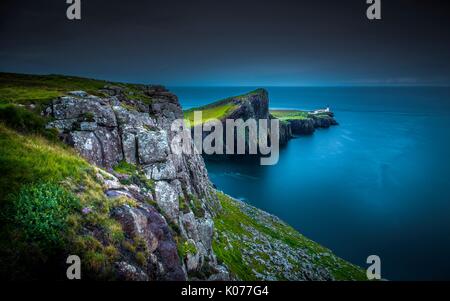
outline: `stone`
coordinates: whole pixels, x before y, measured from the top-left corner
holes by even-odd
[[[148,275],[141,269],[124,261],[120,261],[122,262],[116,262],[115,265],[118,280],[125,281],[148,281],[149,279]]]
[[[155,187],[155,200],[161,209],[168,217],[174,221],[176,221],[178,216],[179,210],[179,200],[180,194],[179,189],[172,184],[172,185],[165,181],[157,181]]]
[[[69,133],[69,142],[80,154],[82,156],[91,162],[99,166],[103,166],[103,157],[102,148],[101,144],[93,132],[78,131],[74,131]]]
[[[138,142],[138,146],[139,162],[142,164],[148,164],[158,162],[165,161],[170,152],[169,148],[167,134],[165,131],[143,131],[138,133],[137,138]]]
[[[152,179],[157,181],[164,180],[171,180],[176,179],[177,175],[175,167],[172,160],[170,158],[166,160],[168,161],[163,162],[155,163],[145,166],[144,167],[144,171],[146,175],[149,179]]]
[[[73,96],[80,97],[85,97],[89,95],[84,91],[71,91],[69,92],[68,93],[68,94]]]
[[[170,228],[164,218],[159,214],[155,208],[149,205],[142,204],[135,208],[128,205],[124,205],[113,210],[112,216],[119,221],[128,237],[132,238],[137,236],[144,240],[147,246],[148,251],[153,254],[152,258],[153,262],[149,262],[149,269],[146,273],[150,275],[150,280],[185,280],[186,278],[180,262],[176,244],[172,236]]]

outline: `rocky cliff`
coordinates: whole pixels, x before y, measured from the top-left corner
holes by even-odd
[[[331,112],[324,112],[326,113],[316,114],[308,113],[305,118],[299,119],[292,118],[287,117],[285,120],[288,124],[291,130],[292,135],[310,135],[314,133],[317,128],[328,128],[334,125],[338,125],[337,121],[334,118],[334,114]]]
[[[53,101],[45,111],[53,120],[46,127],[58,129],[60,137],[89,161],[109,172],[106,176],[99,173],[97,177],[103,177],[105,185],[105,194],[110,198],[125,196],[136,201],[138,205],[134,208],[126,205],[114,209],[112,216],[119,221],[128,237],[142,236],[150,252],[148,270],[142,270],[128,262],[122,261],[116,264],[119,274],[126,279],[147,279],[184,280],[205,270],[209,271],[209,276],[215,279],[227,279],[226,269],[218,265],[212,249],[213,216],[221,208],[209,179],[202,158],[198,155],[173,154],[170,147],[172,135],[170,128],[172,121],[182,117],[182,111],[176,96],[159,86],[142,86],[143,92],[152,99],[149,103],[130,100],[119,87],[107,87],[102,90],[108,97],[97,97],[81,91],[74,91]],[[152,189],[144,189],[139,181],[134,181],[135,174],[126,174],[114,171],[113,167],[123,163],[136,165],[144,177],[151,182]],[[182,242],[191,249],[179,261],[177,251],[177,243],[169,228],[169,224],[174,224]]]

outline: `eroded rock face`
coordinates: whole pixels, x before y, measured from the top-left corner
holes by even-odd
[[[124,230],[130,237],[139,237],[143,239],[147,245],[147,249],[150,254],[147,265],[148,267],[146,275],[152,280],[187,280],[177,253],[177,247],[172,235],[169,227],[163,217],[157,211],[154,207],[145,204],[141,204],[135,208],[125,205],[114,210],[113,217],[121,223]]]
[[[173,121],[183,117],[183,113],[176,97],[161,86],[143,86],[139,87],[153,100],[149,104],[127,98],[122,87],[107,86],[101,92],[109,97],[99,97],[90,95],[82,91],[75,91],[57,99],[45,110],[45,114],[52,116],[53,120],[47,127],[58,129],[63,140],[74,147],[82,156],[92,163],[104,169],[103,173],[108,173],[107,177],[98,176],[104,184],[106,196],[111,199],[125,197],[136,202],[136,206],[125,205],[113,210],[112,215],[121,225],[128,239],[140,238],[145,241],[149,254],[145,270],[126,251],[122,251],[120,260],[115,265],[118,279],[127,280],[184,280],[205,270],[212,271],[209,275],[204,275],[202,279],[221,279],[227,275],[226,269],[218,265],[211,246],[214,225],[212,218],[221,208],[208,175],[202,157],[198,154],[176,154],[172,152],[170,142],[175,133],[171,132],[170,127]],[[112,168],[123,160],[137,165],[143,176],[154,184],[151,191],[146,187],[133,184],[123,185],[119,179],[127,179],[131,175],[121,175],[113,172]],[[188,242],[193,248],[186,254],[177,254],[177,243]],[[194,216],[191,199],[197,200],[196,209],[204,213],[200,216]],[[180,211],[180,202],[185,202],[183,212]]]
[[[314,133],[316,127],[313,119],[305,119],[303,120],[293,120],[289,121],[290,127],[291,125],[292,134],[297,135],[310,135]]]

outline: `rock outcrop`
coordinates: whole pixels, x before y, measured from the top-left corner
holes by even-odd
[[[102,97],[90,95],[82,91],[71,92],[53,101],[44,113],[54,119],[46,127],[58,129],[62,140],[72,146],[87,160],[111,173],[104,179],[107,196],[113,198],[123,196],[136,200],[136,207],[124,206],[115,209],[112,215],[122,226],[127,236],[141,238],[147,245],[147,249],[150,253],[146,270],[142,270],[131,262],[124,261],[116,263],[117,275],[124,279],[133,280],[178,280],[191,279],[202,271],[208,270],[208,277],[214,277],[218,279],[229,279],[225,268],[219,265],[212,250],[213,216],[221,208],[211,184],[202,157],[197,154],[176,154],[171,150],[170,141],[174,134],[170,130],[171,122],[183,116],[177,97],[160,86],[144,86],[140,87],[150,101],[134,100],[119,87],[106,86],[102,91],[106,96]],[[122,162],[137,165],[153,187],[148,191],[138,184],[124,185],[117,179],[130,177],[113,171],[113,167]],[[178,254],[179,245],[185,243],[192,247],[184,254]]]
[[[292,135],[310,135],[314,133],[317,128],[328,128],[334,125],[339,125],[334,118],[333,119],[334,115],[331,111],[327,113],[317,114],[310,114],[310,118],[300,119],[292,119],[286,121],[290,128]]]
[[[242,119],[244,122],[250,119],[259,120],[261,119],[266,120],[278,119],[270,113],[268,92],[264,89],[258,89],[247,94],[229,98],[197,109],[192,109],[189,111],[201,111],[219,107],[226,105],[233,107],[232,111],[219,118],[225,129],[225,120],[230,119],[235,120]],[[333,125],[337,125],[332,112],[327,111],[318,113],[310,113],[304,112],[308,118],[296,119],[298,118],[288,119],[280,119],[279,126],[279,143],[281,146],[286,145],[291,138],[298,135],[308,135],[313,134],[316,128],[327,128]],[[203,133],[203,140],[211,133],[205,130]],[[237,133],[234,134],[234,145],[236,146]],[[226,145],[226,134],[224,133],[223,140]],[[248,154],[248,145],[246,145],[246,154]],[[270,141],[271,133],[269,132],[268,140]],[[252,138],[247,136],[247,142]],[[194,128],[191,133],[194,134]]]

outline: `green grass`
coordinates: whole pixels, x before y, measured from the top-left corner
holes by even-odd
[[[102,183],[96,176],[97,169],[76,154],[73,150],[35,134],[21,134],[0,123],[0,165],[2,174],[0,182],[0,277],[11,279],[42,279],[44,266],[46,275],[51,278],[63,275],[58,268],[62,262],[53,262],[53,260],[65,260],[58,257],[68,253],[79,255],[82,259],[83,269],[87,278],[111,279],[112,264],[117,260],[118,250],[125,237],[121,225],[110,217],[110,212],[113,208],[124,204],[135,205],[132,200],[118,198],[113,200],[108,200],[103,191]],[[82,208],[89,208],[90,212],[86,214],[82,213]],[[101,237],[96,237],[96,233],[103,233]]]
[[[139,100],[147,104],[152,101],[137,84],[119,83],[73,76],[53,75],[36,75],[5,73],[0,73],[0,103],[38,104],[47,103],[56,97],[61,96],[70,91],[78,90],[82,90],[90,94],[100,96],[105,96],[99,90],[103,88],[107,85],[113,85],[123,88],[124,92],[128,99],[133,100]]]
[[[270,113],[275,117],[283,121],[294,120],[302,120],[310,118],[309,113],[304,111],[292,110],[270,110]]]
[[[63,189],[58,185],[46,183],[41,183],[28,186],[23,186],[19,193],[17,198],[6,211],[11,222],[23,230],[24,240],[35,242],[42,247],[51,249],[55,247],[61,247],[64,243],[62,233],[66,232],[68,226],[67,217],[81,206],[77,197]]]
[[[23,107],[13,104],[0,104],[0,122],[3,122],[7,126],[22,133],[40,134],[41,135],[52,140],[56,140],[58,134],[57,130],[53,129],[46,129],[46,125],[49,121],[49,118],[44,117],[37,113]]]
[[[190,122],[190,126],[193,127],[207,122],[216,119],[220,120],[228,115],[238,107],[232,103],[227,103],[216,106],[211,107],[199,108],[188,110],[184,112],[184,118]],[[199,121],[194,120],[194,111],[202,111],[202,119]]]
[[[190,126],[193,127],[207,122],[215,119],[222,120],[234,111],[238,106],[236,103],[238,101],[242,101],[251,96],[258,94],[265,93],[265,90],[261,89],[258,89],[242,95],[236,96],[231,97],[217,101],[207,105],[191,109],[184,111],[184,118],[190,122]],[[202,121],[194,121],[194,111],[202,111]]]
[[[88,163],[75,154],[75,152],[56,143],[51,143],[48,140],[36,135],[22,135],[8,128],[4,125],[0,124],[0,164],[2,172],[0,179],[0,200],[4,201],[4,197],[9,193],[19,191],[21,186],[39,181],[57,182],[67,178],[80,179],[82,174],[86,172],[90,167]]]
[[[329,250],[306,238],[291,227],[276,219],[259,219],[254,217],[260,214],[257,209],[247,206],[245,212],[239,203],[222,193],[218,193],[218,197],[221,203],[223,210],[214,220],[217,234],[214,239],[213,244],[213,249],[218,259],[226,264],[229,268],[231,272],[242,280],[259,280],[255,271],[260,273],[265,270],[272,268],[253,259],[251,262],[244,260],[241,250],[250,249],[248,243],[245,237],[249,238],[254,236],[248,229],[252,228],[268,238],[271,243],[277,241],[287,245],[295,250],[296,248],[304,250],[311,255],[328,253],[331,254]],[[337,280],[365,280],[365,273],[359,268],[333,255],[323,257],[314,260],[314,264],[328,269]],[[271,255],[262,253],[258,255],[267,262]],[[291,263],[299,269],[301,269],[299,261]],[[283,280],[282,275],[278,275],[278,279]],[[263,241],[257,246],[262,248]]]
[[[124,161],[119,162],[117,165],[113,167],[114,171],[119,172],[117,173],[132,175],[136,173],[137,169],[135,165],[133,164],[127,163],[127,162],[123,160]]]

